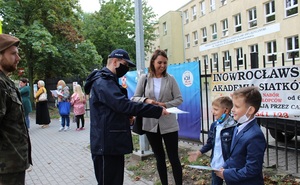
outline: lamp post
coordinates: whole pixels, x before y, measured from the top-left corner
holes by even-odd
[[[145,64],[144,44],[143,20],[142,15],[142,1],[140,0],[135,0],[135,24],[136,44],[136,62],[138,78],[143,74],[144,74]],[[140,137],[139,135],[139,140],[140,150],[133,153],[135,157],[140,159],[141,160],[145,159],[148,155],[149,156],[153,154],[153,152],[149,150],[149,143],[145,135],[141,135]]]

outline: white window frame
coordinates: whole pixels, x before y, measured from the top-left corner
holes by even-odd
[[[167,25],[165,21],[163,24],[163,35],[167,35]]]
[[[211,25],[212,36],[212,40],[216,40],[217,38],[217,24],[215,23]]]
[[[275,0],[274,0],[267,2],[265,5],[265,19],[266,23],[272,22],[276,20],[275,7]]]
[[[194,31],[193,34],[194,42],[194,46],[198,45],[198,31]]]
[[[256,7],[253,8],[249,10],[248,11],[248,17],[249,15],[248,19],[248,22],[249,28],[252,28],[257,26],[257,14]]]
[[[192,16],[193,20],[196,20],[197,16],[197,9],[195,4],[194,6],[192,6],[191,10],[192,8]]]
[[[223,53],[224,58],[224,62],[225,68],[229,68],[230,66],[230,55],[229,50],[225,51]]]
[[[222,35],[223,37],[228,36],[228,19],[224,19],[223,21],[222,19]]]
[[[241,32],[242,30],[241,16],[240,12],[239,14],[234,15],[234,24],[235,32]]]
[[[189,22],[188,10],[184,11],[185,24],[188,24]]]
[[[288,17],[293,15],[298,14],[298,4],[298,0],[297,1],[296,3],[295,1],[297,0],[285,0],[285,16]],[[293,12],[289,13],[290,11],[294,11],[295,9],[296,11],[294,14]]]
[[[205,13],[205,1],[201,1],[200,4],[200,11],[202,16],[205,15],[206,11]]]
[[[286,56],[287,60],[292,60],[292,53],[293,53],[297,54],[295,55],[295,59],[299,59],[299,39],[298,34],[297,36],[293,36],[293,37],[286,38]]]
[[[205,67],[204,65],[205,68],[203,68],[209,70],[208,66],[209,68],[209,64],[208,55],[203,55],[202,58],[204,62]]]
[[[212,57],[213,69],[217,69],[218,65],[217,67],[218,61],[218,53],[212,53]]]
[[[186,36],[185,34],[186,42],[186,48],[189,48],[190,46],[190,35],[188,33]]]
[[[213,11],[216,9],[215,6],[215,0],[210,0],[210,10]]]
[[[241,46],[240,48],[238,48],[235,50],[236,52],[237,65],[241,66],[244,65],[244,61],[243,50]]]
[[[207,32],[206,27],[205,27],[201,29],[202,33],[202,42],[205,43],[207,42]]]
[[[272,57],[274,53],[275,59],[274,61],[276,62],[277,60],[277,49],[276,40],[272,40],[274,41],[270,41],[266,43],[266,54],[267,58],[266,61],[267,63],[271,63],[273,61],[272,58]]]
[[[250,45],[249,47],[250,53],[258,53],[258,44],[253,44],[255,45]]]

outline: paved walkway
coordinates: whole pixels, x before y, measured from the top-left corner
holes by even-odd
[[[94,174],[93,166],[89,149],[89,133],[90,127],[88,118],[86,118],[86,130],[80,131],[75,131],[76,127],[76,123],[71,123],[71,130],[64,132],[58,132],[60,125],[59,119],[53,119],[49,127],[44,129],[35,124],[34,116],[30,117],[31,123],[30,134],[32,145],[32,156],[34,165],[31,170],[26,173],[26,185],[96,185],[97,183]],[[153,182],[142,179],[139,181],[134,181],[130,176],[132,172],[125,170],[124,179],[124,185],[153,185]],[[300,175],[295,173],[294,165],[296,164],[295,157],[289,155],[296,155],[289,151],[288,164],[291,173],[299,177]],[[284,161],[283,155],[284,151],[279,151],[279,158],[278,160],[280,164],[279,169],[284,171],[287,164],[283,165]],[[179,142],[181,147],[186,147],[191,148],[196,151],[200,146],[184,142]],[[269,153],[271,153],[268,165],[276,164],[276,159],[275,152],[272,148]],[[267,166],[267,159],[265,154],[265,166]],[[300,156],[298,156],[299,160],[300,162]]]
[[[38,125],[35,124],[35,120],[32,115],[30,119],[31,123],[31,127],[29,133],[31,138],[32,148],[32,153],[33,165],[31,171],[26,172],[26,185],[96,185],[97,183],[95,178],[91,156],[89,149],[89,119],[86,119],[86,130],[80,131],[75,131],[76,127],[76,123],[71,123],[71,130],[64,132],[58,132],[60,125],[59,119],[50,120],[52,121],[48,128],[42,128]],[[125,170],[124,179],[124,185],[151,185],[154,183],[142,179],[139,181],[133,181],[130,177],[130,172]]]

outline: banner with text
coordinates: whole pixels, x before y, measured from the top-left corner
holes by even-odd
[[[212,98],[214,99],[217,97],[226,95],[231,96],[232,92],[242,87],[253,86],[257,86],[261,92],[262,98],[262,102],[261,107],[259,111],[255,116],[264,117],[275,117],[296,120],[300,120],[300,70],[299,72],[300,65],[293,65],[295,66],[272,67],[271,68],[255,69],[240,71],[232,72],[228,72],[212,73]]]

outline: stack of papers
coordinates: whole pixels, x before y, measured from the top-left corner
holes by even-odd
[[[165,109],[168,111],[166,112],[177,114],[179,114],[190,113],[179,109],[176,107],[172,107],[170,108]]]
[[[57,90],[50,90],[54,97],[58,97],[59,96],[57,95],[62,96],[64,95]]]
[[[188,165],[189,167],[199,169],[205,170],[216,171],[221,171],[219,169],[215,169],[209,166],[194,165]]]

